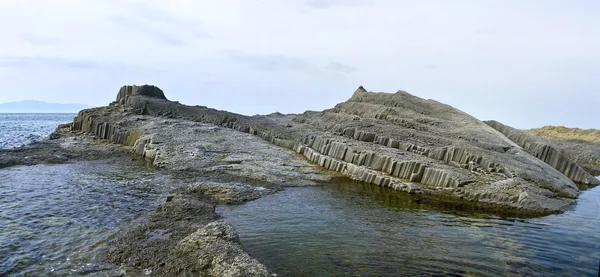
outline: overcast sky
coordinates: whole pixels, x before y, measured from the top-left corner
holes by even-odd
[[[381,0],[231,0],[205,1],[196,0],[144,1],[106,0],[20,0],[0,2],[0,103],[30,99],[51,102],[105,105],[113,101],[120,86],[127,84],[154,84],[163,89],[168,98],[187,104],[202,105],[250,115],[274,112],[295,113],[329,108],[349,98],[359,84],[372,91],[393,92],[403,90],[423,98],[431,98],[454,106],[483,120],[495,119],[518,128],[528,128],[551,124],[585,128],[600,128],[600,1],[530,0],[417,1]]]

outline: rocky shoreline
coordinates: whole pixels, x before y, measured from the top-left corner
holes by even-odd
[[[116,101],[108,106],[80,111],[73,123],[60,126],[48,141],[17,149],[0,151],[0,168],[21,164],[73,162],[79,160],[110,158],[139,159],[174,176],[182,183],[157,210],[119,234],[110,245],[106,257],[108,261],[147,270],[154,276],[272,276],[268,269],[245,252],[233,227],[221,221],[215,211],[215,205],[240,203],[257,198],[264,194],[276,192],[287,186],[315,186],[341,176],[368,183],[451,203],[468,203],[489,211],[502,210],[521,215],[542,215],[564,211],[574,204],[579,193],[577,185],[594,186],[600,182],[592,176],[599,167],[573,159],[576,148],[560,147],[542,138],[529,135],[496,122],[483,122],[450,106],[431,100],[422,99],[401,91],[394,94],[368,92],[361,86],[349,100],[323,112],[308,112],[298,115],[274,114],[250,117],[200,106],[187,106],[168,100],[158,87],[146,86],[124,86],[118,93]]]

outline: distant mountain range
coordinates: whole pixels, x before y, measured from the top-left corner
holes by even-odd
[[[91,108],[92,107],[87,105],[81,104],[68,104],[50,103],[39,101],[26,100],[24,101],[14,102],[0,103],[0,113],[76,113],[83,109]]]

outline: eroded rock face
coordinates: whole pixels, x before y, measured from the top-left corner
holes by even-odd
[[[193,107],[149,97],[129,96],[124,106],[125,113],[187,121],[207,123],[229,128],[259,137],[275,145],[292,150],[314,163],[352,179],[412,193],[442,194],[473,202],[512,210],[539,213],[559,212],[573,203],[579,192],[573,181],[558,170],[561,170],[576,181],[588,180],[584,174],[576,170],[555,169],[523,148],[500,132],[469,115],[448,105],[419,98],[401,90],[394,94],[369,92],[361,86],[357,89],[349,100],[322,112],[307,112],[301,115],[283,115],[277,112],[267,116],[245,116],[198,106]],[[179,139],[179,135],[142,134],[140,130],[125,126],[122,114],[112,112],[96,113],[81,113],[73,124],[73,129],[92,133],[104,139],[134,147],[134,151],[158,166],[171,163],[183,165],[196,162],[192,159],[169,151],[166,141]]]
[[[546,163],[562,173],[575,182],[586,185],[595,185],[600,184],[600,180],[598,180],[566,155],[559,149],[553,146],[551,142],[515,129],[496,121],[486,121],[485,123],[501,132],[507,137],[522,147],[528,152]]]
[[[576,163],[582,168],[594,176],[600,176],[600,130],[591,129],[587,130],[583,130],[576,128],[571,128],[547,126],[537,129],[526,130],[525,132],[530,135],[535,136],[540,140],[553,147],[559,150],[570,160]]]
[[[306,113],[296,118],[298,122],[306,123],[323,132],[329,130],[333,134],[305,137],[297,150],[311,160],[323,166],[340,172],[353,179],[406,191],[444,191],[461,198],[484,204],[498,205],[510,209],[521,209],[538,212],[561,210],[568,206],[579,193],[574,183],[559,172],[525,151],[518,145],[497,131],[471,116],[450,106],[431,100],[420,99],[401,90],[394,94],[369,92],[360,87],[349,100],[321,113]]]
[[[121,104],[125,104],[127,100],[130,96],[137,95],[155,98],[165,100],[167,100],[162,90],[156,86],[150,85],[144,85],[140,86],[134,85],[127,85],[122,87],[119,91],[117,97],[115,101]]]
[[[498,208],[517,213],[548,214],[562,211],[574,202],[579,192],[573,181],[594,183],[575,162],[548,147],[513,134],[511,130],[491,124],[494,128],[455,108],[435,101],[422,99],[401,91],[393,94],[369,92],[360,86],[349,100],[323,112],[307,112],[301,115],[284,115],[280,113],[250,117],[199,106],[187,106],[166,100],[160,88],[122,87],[117,98],[120,104],[81,111],[71,125],[72,132],[82,132],[103,140],[124,146],[153,165],[170,171],[197,177],[210,175],[212,179],[195,183],[172,196],[141,224],[119,237],[109,253],[109,261],[152,269],[153,276],[269,276],[267,269],[244,252],[232,227],[220,221],[214,210],[215,203],[241,203],[278,190],[283,186],[315,185],[314,181],[325,180],[309,162],[352,179],[409,193],[426,194],[438,199],[449,197],[454,201],[466,201],[482,207]]]

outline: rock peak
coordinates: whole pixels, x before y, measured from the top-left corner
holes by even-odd
[[[355,92],[356,93],[364,93],[368,92],[362,85],[360,86],[359,86]]]
[[[143,85],[139,86],[135,85],[126,85],[121,87],[119,91],[117,96],[116,101],[121,104],[125,104],[127,98],[134,95],[138,95],[166,100],[167,99],[161,89],[153,85]]]

